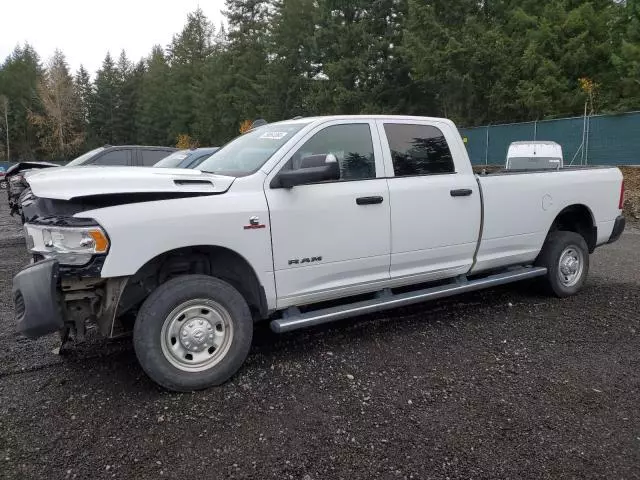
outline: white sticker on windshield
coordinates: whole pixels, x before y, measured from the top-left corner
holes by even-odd
[[[271,132],[266,132],[262,134],[259,138],[265,139],[278,140],[279,140],[285,137],[288,133],[289,132],[281,132],[273,131]]]

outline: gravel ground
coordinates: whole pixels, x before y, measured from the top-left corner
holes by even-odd
[[[9,209],[7,195],[7,191],[3,189],[0,189],[0,247],[15,245],[24,245],[21,223],[18,216],[11,217],[9,214]],[[2,253],[0,253],[0,260],[3,258]]]
[[[171,394],[157,388],[138,367],[129,339],[104,344],[93,339],[62,357],[53,354],[56,337],[27,341],[15,336],[10,299],[11,278],[28,259],[21,244],[0,247],[0,478],[175,478],[294,479],[449,478],[640,478],[640,295],[640,232],[632,228],[618,243],[601,249],[592,257],[592,273],[583,294],[563,301],[539,295],[531,284],[515,285],[280,336],[261,326],[248,361],[239,374],[222,387],[191,394]]]

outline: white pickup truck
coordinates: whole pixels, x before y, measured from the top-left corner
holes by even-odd
[[[240,368],[250,349],[254,322],[267,319],[276,333],[372,312],[539,276],[552,294],[562,297],[578,293],[587,278],[589,255],[597,247],[617,240],[626,225],[621,210],[624,189],[621,172],[616,168],[582,168],[475,175],[459,132],[451,121],[433,118],[392,116],[333,116],[290,120],[261,126],[232,141],[199,166],[201,171],[112,167],[58,168],[29,175],[30,193],[23,201],[27,244],[36,261],[14,277],[14,296],[18,330],[30,338],[57,332],[82,338],[87,325],[95,325],[104,336],[112,337],[132,332],[135,351],[144,371],[161,386],[178,391],[201,389],[224,382]]]

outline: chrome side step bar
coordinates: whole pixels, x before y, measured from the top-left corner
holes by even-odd
[[[458,277],[455,282],[412,292],[393,295],[387,290],[380,292],[375,299],[362,301],[350,304],[313,311],[302,314],[294,308],[285,311],[282,318],[271,321],[270,326],[275,333],[282,333],[352,317],[413,304],[447,297],[463,293],[475,291],[491,287],[542,276],[547,273],[547,269],[542,267],[522,267],[474,280],[468,280],[464,277]]]

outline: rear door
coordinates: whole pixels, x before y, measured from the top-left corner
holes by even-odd
[[[318,126],[310,132],[292,149],[292,153],[268,176],[264,187],[270,212],[274,265],[279,308],[307,303],[374,290],[389,279],[390,251],[390,204],[379,139],[374,121],[362,120],[352,121],[331,121]],[[334,154],[340,164],[341,178],[337,181],[296,186],[290,189],[270,187],[271,182],[280,170],[302,168],[313,159],[320,158],[328,154]]]
[[[391,208],[391,262],[390,275],[395,284],[435,280],[465,274],[471,267],[479,236],[481,220],[481,200],[478,186],[465,153],[458,150],[464,147],[455,128],[446,123],[418,120],[379,120],[377,124],[381,137],[386,169],[390,172],[389,185]]]

